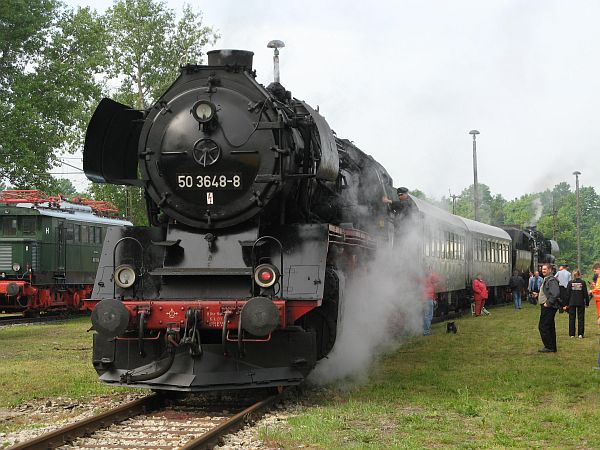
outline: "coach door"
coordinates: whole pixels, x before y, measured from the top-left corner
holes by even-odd
[[[59,220],[55,232],[56,256],[56,269],[57,275],[60,274],[64,276],[66,268],[66,232],[64,222],[65,221]]]

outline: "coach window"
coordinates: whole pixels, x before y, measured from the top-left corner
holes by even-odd
[[[3,235],[6,236],[16,236],[17,232],[17,219],[14,217],[9,217],[4,217],[3,220]]]
[[[36,218],[34,217],[23,217],[22,227],[22,231],[24,236],[31,236],[36,234]]]
[[[89,235],[88,226],[84,225],[82,225],[81,228],[81,242],[84,243],[88,243],[89,241]]]
[[[94,242],[99,244],[100,243],[102,242],[101,235],[101,228],[99,227],[94,227]]]
[[[453,257],[454,259],[458,259],[459,255],[459,246],[458,239],[459,239],[457,235],[453,233]]]
[[[66,227],[66,240],[68,243],[72,243],[74,240],[74,226],[72,223],[68,223]]]
[[[79,243],[77,242],[81,242],[81,226],[79,225],[75,225],[74,228],[74,242]]]

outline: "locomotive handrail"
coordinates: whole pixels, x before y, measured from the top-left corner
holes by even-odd
[[[143,290],[143,285],[144,263],[144,250],[142,245],[139,240],[129,236],[127,236],[118,240],[113,248],[113,266],[112,270],[113,282],[113,298],[116,298],[116,283],[114,277],[116,266],[116,251],[119,245],[123,242],[127,240],[132,240],[137,243],[140,248],[141,258],[140,274],[141,282],[140,281],[142,292]]]
[[[273,240],[278,244],[280,252],[280,279],[282,282],[284,277],[283,270],[283,261],[284,263],[283,254],[283,247],[281,242],[273,236],[267,235],[256,239],[252,246],[251,254],[252,268],[252,274],[254,274],[256,267],[255,253],[255,249],[259,242],[263,240]],[[256,287],[253,282],[253,296],[256,295]],[[283,285],[280,282],[281,289]]]

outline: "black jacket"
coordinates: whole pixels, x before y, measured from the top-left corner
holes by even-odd
[[[515,275],[510,278],[509,283],[509,287],[513,290],[522,290],[525,285],[525,283],[524,279],[520,276],[519,275]]]
[[[569,302],[569,306],[589,306],[589,302],[590,300],[586,284],[581,278],[577,278],[577,279],[569,281],[567,286],[567,290]]]
[[[556,309],[560,308],[559,300],[560,294],[560,290],[558,280],[554,276],[550,275],[545,278],[542,287],[542,289],[549,307]],[[541,302],[541,296],[537,299]]]

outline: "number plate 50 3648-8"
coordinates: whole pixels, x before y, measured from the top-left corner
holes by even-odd
[[[242,189],[242,179],[240,174],[228,173],[224,173],[220,174],[206,175],[178,174],[176,176],[177,188],[182,189],[223,190],[238,190]]]

